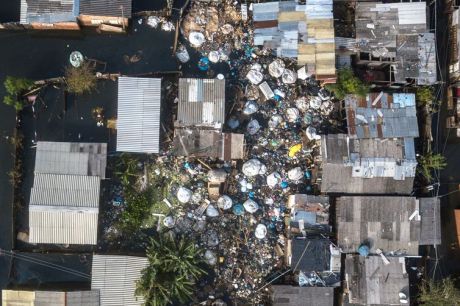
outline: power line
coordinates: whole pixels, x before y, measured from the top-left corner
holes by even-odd
[[[22,260],[47,267],[53,269],[63,272],[65,272],[73,275],[76,276],[84,278],[91,279],[91,276],[82,272],[69,268],[56,264],[44,261],[37,258],[28,257],[28,256],[10,251],[0,249],[0,254],[3,254],[12,258],[16,258]]]

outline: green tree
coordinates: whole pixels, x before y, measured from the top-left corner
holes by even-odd
[[[28,79],[9,76],[7,76],[4,82],[4,86],[6,90],[7,94],[4,98],[3,101],[5,104],[14,107],[18,111],[22,109],[25,105],[25,99],[21,95],[31,88],[34,84],[34,82]]]
[[[347,94],[355,94],[362,97],[366,96],[369,91],[369,86],[363,82],[357,77],[354,74],[353,70],[349,68],[344,68],[339,70],[338,71],[337,78],[337,82],[334,84],[327,84],[325,87],[335,95],[339,99],[344,99]]]
[[[444,305],[459,306],[460,304],[460,290],[456,288],[453,279],[447,278],[435,283],[433,280],[427,281],[421,284],[420,288],[420,292],[418,300],[421,305],[434,306],[446,306]]]
[[[67,90],[72,93],[79,94],[90,92],[95,89],[97,80],[94,69],[92,68],[88,62],[84,62],[78,67],[68,66],[65,70],[65,78],[67,86]]]
[[[147,306],[164,306],[177,301],[184,304],[192,299],[194,291],[194,286],[197,280],[207,272],[200,267],[204,264],[202,254],[202,250],[197,247],[194,242],[183,237],[179,237],[175,238],[167,234],[161,234],[155,238],[151,238],[151,244],[147,250],[147,255],[149,264],[142,272],[141,279],[137,282],[136,295],[140,295],[144,296]]]
[[[433,88],[428,86],[420,86],[422,87],[417,87],[416,92],[416,99],[418,103],[420,106],[424,106],[433,102],[433,97],[434,99],[433,92]]]
[[[444,169],[447,165],[446,159],[440,154],[434,154],[430,152],[430,153],[427,154],[419,157],[418,161],[420,174],[421,173],[428,181],[431,181],[433,177],[432,176],[432,171],[435,170],[440,170]]]

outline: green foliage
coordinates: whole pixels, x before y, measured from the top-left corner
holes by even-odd
[[[65,72],[65,77],[67,85],[67,90],[72,93],[77,94],[81,94],[85,93],[90,92],[96,88],[96,84],[97,78],[96,78],[94,69],[87,62],[83,62],[78,68],[71,66],[66,67]]]
[[[338,70],[338,75],[336,84],[327,84],[325,87],[335,95],[339,99],[344,99],[347,94],[355,94],[362,97],[366,96],[369,91],[369,86],[362,82],[359,78],[355,76],[353,70],[348,68],[345,68]]]
[[[456,288],[453,279],[447,278],[439,282],[435,282],[431,280],[423,283],[420,287],[420,293],[418,301],[421,305],[434,306],[442,306],[446,305],[459,306],[460,304],[460,290]]]
[[[429,182],[433,179],[432,175],[432,171],[435,170],[440,170],[444,169],[447,165],[446,160],[441,154],[434,154],[430,152],[430,153],[427,154],[419,157],[418,161],[419,167],[419,171]]]
[[[151,238],[151,244],[147,250],[147,254],[149,265],[142,272],[141,279],[137,282],[136,295],[142,295],[145,299],[145,305],[150,306],[165,306],[176,301],[184,304],[192,299],[193,295],[195,282],[207,272],[200,267],[205,263],[201,255],[202,250],[197,247],[194,242],[183,237],[179,237],[175,238],[167,234],[161,234],[159,237]]]
[[[4,86],[6,90],[7,94],[4,98],[3,101],[5,104],[14,107],[18,111],[22,109],[25,105],[25,100],[19,95],[23,94],[34,85],[33,81],[24,78],[20,78],[9,76],[7,76],[4,82]]]
[[[126,205],[125,209],[121,213],[119,224],[121,230],[127,235],[133,234],[144,228],[152,227],[155,223],[157,217],[152,217],[151,213],[160,214],[167,214],[170,208],[162,201],[169,195],[169,184],[164,180],[163,176],[157,175],[151,175],[144,179],[148,179],[144,186],[141,182],[141,177],[145,174],[138,165],[141,161],[134,156],[124,153],[121,157],[115,173],[119,178],[123,187],[124,198]],[[150,169],[146,161],[147,173]]]
[[[423,87],[418,87],[416,90],[416,99],[418,103],[420,106],[424,106],[432,103],[434,98],[433,93],[433,88],[428,86],[421,86]]]

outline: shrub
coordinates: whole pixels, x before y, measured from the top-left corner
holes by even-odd
[[[96,85],[97,78],[96,78],[94,69],[87,62],[83,62],[79,67],[68,66],[65,70],[65,78],[67,86],[67,90],[72,93],[77,94],[81,94],[85,93],[90,92],[95,89]]]

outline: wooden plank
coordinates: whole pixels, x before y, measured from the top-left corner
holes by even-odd
[[[333,28],[333,20],[331,19],[311,19],[311,18],[306,20],[307,26],[307,27],[322,28]]]
[[[315,45],[313,44],[298,44],[298,54],[315,54],[316,50]]]
[[[328,53],[335,52],[335,44],[333,43],[317,43],[316,46],[316,52],[319,53]]]
[[[279,13],[278,18],[278,22],[286,22],[305,21],[306,19],[306,17],[305,12],[301,11],[293,11],[291,12],[283,12]]]
[[[298,57],[298,61],[300,65],[305,64],[314,64],[316,62],[314,54],[299,54]]]
[[[334,65],[335,67],[335,53],[317,53],[316,56],[316,62],[323,62],[328,64],[332,62]]]
[[[334,37],[334,30],[332,29],[324,29],[316,28],[315,31],[314,37],[317,39],[333,39]]]

